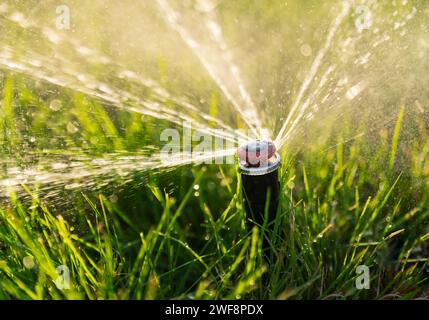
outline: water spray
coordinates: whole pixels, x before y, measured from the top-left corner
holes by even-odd
[[[281,163],[280,155],[276,152],[276,148],[273,142],[260,140],[257,140],[241,146],[237,150],[238,154],[239,168],[241,174],[242,184],[242,189],[245,202],[246,213],[251,216],[256,223],[262,226],[264,222],[264,216],[267,208],[268,218],[267,224],[274,221],[278,205],[279,197],[279,190],[278,169]]]

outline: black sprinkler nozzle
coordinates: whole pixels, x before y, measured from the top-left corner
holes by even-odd
[[[276,151],[275,145],[268,141],[258,140],[249,143],[238,148],[239,169],[241,174],[242,184],[242,188],[246,211],[258,225],[262,226],[264,222],[265,209],[267,205],[268,213],[268,224],[272,222],[275,218],[279,200],[279,188],[278,171],[281,161],[280,156]]]

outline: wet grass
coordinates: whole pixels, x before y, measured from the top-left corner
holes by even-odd
[[[234,166],[204,165],[180,168],[172,172],[148,172],[142,176],[136,175],[133,182],[111,182],[110,186],[96,190],[89,188],[73,193],[63,190],[63,203],[53,203],[35,186],[23,186],[26,199],[11,192],[0,208],[0,299],[190,299],[258,298],[267,299],[402,299],[424,297],[427,291],[427,260],[429,232],[429,201],[427,188],[429,147],[425,122],[414,114],[412,106],[404,106],[394,118],[393,126],[381,128],[347,142],[348,130],[316,139],[304,148],[285,150],[281,172],[281,200],[275,221],[266,221],[264,226],[255,226],[246,216],[240,191],[241,185]],[[131,114],[114,111],[98,102],[71,92],[61,92],[63,107],[68,110],[56,115],[47,103],[53,99],[49,93],[43,98],[34,94],[37,90],[19,76],[9,74],[2,81],[3,94],[1,120],[3,156],[24,157],[28,150],[50,147],[65,150],[81,150],[96,155],[111,150],[135,150],[146,141],[153,141],[160,129],[149,121],[144,126]],[[358,265],[367,265],[370,271],[370,289],[358,290],[355,285]],[[65,267],[69,272],[69,288],[58,289],[59,274],[64,274]],[[267,238],[271,249],[263,251],[263,238]],[[409,135],[411,126],[419,132]],[[69,122],[80,130],[70,130]]]
[[[374,7],[374,29],[362,34],[365,40],[345,57],[340,45],[346,39],[357,37],[353,13],[342,27],[317,79],[330,64],[336,65],[335,73],[315,98],[329,97],[312,123],[299,125],[293,142],[282,151],[282,166],[280,170],[281,197],[276,219],[259,226],[250,221],[244,210],[240,178],[234,165],[201,165],[131,173],[126,177],[116,177],[113,160],[111,176],[66,180],[63,185],[24,184],[14,191],[0,184],[0,299],[253,299],[402,299],[427,298],[429,249],[429,137],[425,64],[426,4],[422,1],[411,1],[401,9],[388,3]],[[67,162],[70,157],[100,158],[107,154],[150,155],[159,152],[160,131],[172,125],[164,121],[119,109],[71,90],[2,70],[0,76],[0,180],[7,178],[12,167],[31,168],[41,163]],[[298,91],[337,11],[338,1],[273,1],[267,2],[219,1],[219,18],[228,43],[234,44],[234,56],[253,93],[260,92],[266,122],[277,129]],[[111,53],[126,45],[129,50],[113,55],[136,68],[136,72],[153,77],[169,92],[180,93],[211,116],[221,118],[233,127],[244,128],[243,120],[231,110],[229,104],[189,51],[179,47],[180,39],[155,33],[147,40],[140,24],[156,21],[140,15],[141,7],[130,7],[130,18],[106,17],[97,23],[97,4],[87,15],[79,4],[76,29],[89,45]],[[55,46],[36,28],[24,29],[8,19],[2,19],[5,31],[0,42],[32,55],[30,48],[48,61],[57,53],[71,59],[72,71],[87,73],[112,85],[148,98],[161,99],[148,89],[125,81],[114,83],[114,73],[99,62],[85,63],[76,58],[75,48]],[[336,90],[340,79],[348,79],[347,87],[361,82],[363,76],[369,83],[362,99],[344,100]],[[391,30],[399,16],[407,17],[413,5],[419,9],[419,19],[411,20],[409,29]],[[356,289],[357,268],[366,265],[370,272],[370,289]],[[130,40],[130,35],[118,37],[97,25],[106,23],[116,30],[129,29],[145,36]],[[46,18],[45,6],[14,3],[10,7],[28,13],[27,7],[36,10],[35,17]],[[352,61],[365,55],[368,49],[375,60],[361,70]],[[390,45],[373,46],[385,32],[393,39]],[[306,43],[313,50],[312,57],[303,57],[302,47]],[[177,107],[173,101],[161,101],[173,110]],[[318,88],[316,80],[307,94]],[[40,168],[43,173],[53,169],[49,166]],[[88,16],[94,24],[88,29]],[[216,128],[216,123],[207,122],[209,127]],[[269,249],[264,251],[264,243],[269,243]]]

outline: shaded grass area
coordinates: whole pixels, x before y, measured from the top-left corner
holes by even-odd
[[[366,135],[343,144],[350,132],[342,132],[315,139],[307,148],[284,151],[281,172],[281,197],[276,219],[256,227],[246,216],[240,191],[241,185],[234,166],[204,165],[180,168],[170,173],[150,172],[142,176],[136,175],[133,182],[98,190],[82,190],[62,205],[52,205],[35,186],[23,186],[30,200],[23,200],[12,192],[0,209],[0,299],[96,299],[215,298],[310,299],[415,298],[425,296],[427,289],[428,192],[427,188],[429,147],[425,122],[404,106],[395,117],[393,127],[371,131],[372,143]],[[116,149],[136,150],[147,141],[154,141],[162,125],[152,126],[149,118],[144,126],[131,114],[115,111],[88,98],[72,93],[64,93],[63,103],[72,108],[56,116],[47,102],[53,98],[36,96],[34,90],[18,77],[10,75],[4,79],[1,121],[3,155],[25,156],[26,151],[50,146],[65,150],[82,149],[93,155]],[[357,290],[355,284],[359,264],[370,268],[371,281],[369,290]],[[70,288],[58,290],[58,276],[65,269],[57,270],[64,265],[70,273]],[[263,253],[263,237],[268,239],[270,250]],[[70,121],[80,129],[70,134]],[[410,126],[419,132],[408,136]],[[33,115],[30,110],[37,108],[38,112]]]

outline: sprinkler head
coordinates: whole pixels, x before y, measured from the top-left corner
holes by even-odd
[[[269,226],[275,219],[279,198],[279,192],[278,169],[281,163],[280,155],[276,152],[276,148],[273,142],[260,140],[257,140],[241,146],[237,150],[238,155],[239,169],[241,176],[243,193],[246,211],[258,225],[263,225],[265,220],[265,213],[267,213],[267,222]]]
[[[269,141],[260,140],[256,140],[247,144],[240,146],[237,151],[238,155],[240,171],[245,174],[252,175],[261,175],[266,174],[275,170],[279,167],[280,163],[280,156],[276,152],[276,148],[273,142]]]

